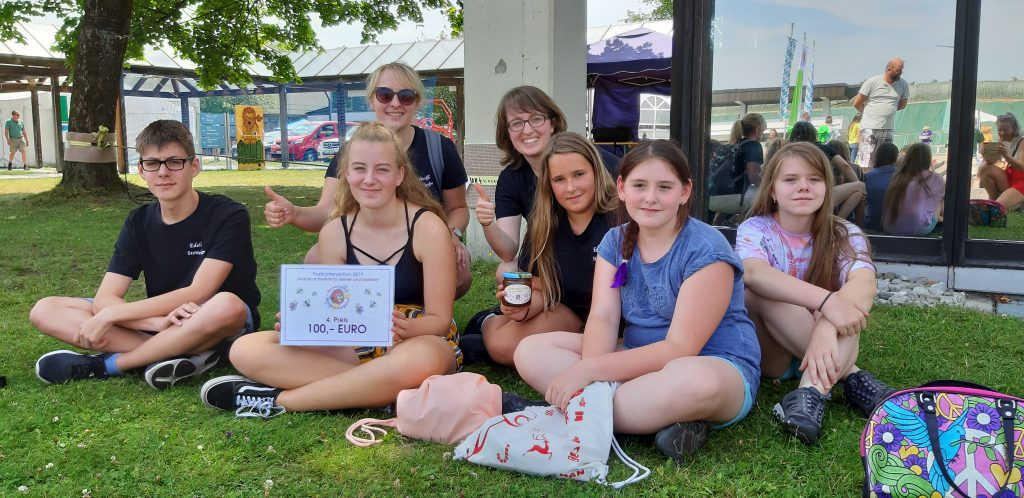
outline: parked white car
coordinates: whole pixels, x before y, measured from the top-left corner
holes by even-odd
[[[340,153],[341,146],[339,138],[336,137],[323,140],[318,147],[318,153],[319,159],[325,162],[330,162],[336,154]],[[346,141],[350,139],[359,123],[351,122],[347,124]]]

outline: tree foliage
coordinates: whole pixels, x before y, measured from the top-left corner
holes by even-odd
[[[668,20],[673,18],[673,0],[640,0],[641,3],[646,5],[652,9],[649,12],[640,10],[636,11],[631,10],[627,11],[627,17],[622,21],[630,23],[637,23],[647,21]]]
[[[434,9],[446,13],[456,35],[462,30],[461,0],[440,0],[0,0],[0,37],[25,42],[16,24],[46,15],[56,15],[62,22],[56,36],[56,49],[65,54],[65,63],[73,83],[69,131],[92,132],[100,126],[114,129],[116,103],[121,83],[121,69],[129,60],[144,60],[146,47],[167,46],[183,59],[193,62],[200,88],[210,89],[225,82],[243,85],[252,82],[251,67],[265,66],[273,79],[282,82],[301,82],[289,56],[293,52],[320,49],[311,19],[315,14],[326,27],[343,25],[360,26],[363,43],[373,42],[380,32],[395,29],[401,21],[423,22],[423,9]],[[114,163],[92,164],[67,161],[60,187],[68,191],[112,192],[119,187]]]
[[[373,43],[381,32],[395,29],[402,20],[423,23],[423,9],[436,10],[446,13],[456,37],[461,32],[462,20],[461,1],[441,0],[195,0],[133,0],[130,36],[125,60],[143,60],[146,46],[169,46],[182,58],[195,63],[200,85],[204,88],[211,88],[223,82],[241,84],[250,83],[250,66],[263,64],[277,81],[300,81],[288,55],[291,51],[320,50],[311,19],[314,13],[324,26],[360,26],[363,43]],[[23,36],[18,32],[16,23],[49,14],[55,15],[62,20],[55,48],[65,54],[69,71],[74,71],[76,57],[89,55],[78,52],[78,32],[85,12],[81,0],[6,0],[0,4],[0,38],[23,41]]]

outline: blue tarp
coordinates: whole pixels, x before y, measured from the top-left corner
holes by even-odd
[[[640,93],[670,95],[672,37],[646,28],[638,28],[588,45],[588,85],[594,88],[593,113],[591,117],[592,128],[608,128],[625,127],[632,130],[632,139],[636,140],[638,136]]]

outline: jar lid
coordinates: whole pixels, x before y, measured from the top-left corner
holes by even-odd
[[[502,274],[503,278],[514,279],[528,279],[532,278],[532,274],[529,272],[505,272]]]

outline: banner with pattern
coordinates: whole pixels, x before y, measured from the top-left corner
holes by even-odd
[[[779,104],[780,114],[783,121],[788,121],[789,112],[788,108],[790,93],[790,79],[797,40],[789,36],[785,56],[783,70]]]
[[[807,71],[807,76],[805,80],[804,89],[803,110],[810,114],[813,109],[814,85],[813,85],[815,58],[814,48],[810,48],[811,57],[809,67]],[[808,49],[805,45],[803,50],[807,51]]]

